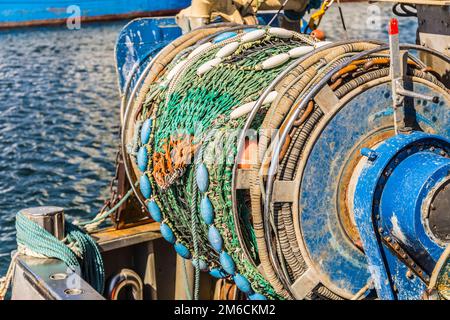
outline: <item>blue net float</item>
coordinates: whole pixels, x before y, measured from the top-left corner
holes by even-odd
[[[217,228],[212,225],[210,227],[209,225],[208,238],[208,239],[211,245],[214,249],[215,250],[220,253],[222,251],[223,247],[223,242],[222,237],[217,229]]]
[[[245,277],[240,274],[236,274],[233,278],[234,282],[235,280],[236,285],[243,293],[247,294],[251,294],[253,291],[253,290],[249,281]]]
[[[174,245],[175,250],[179,255],[185,259],[189,259],[191,258],[191,254],[188,248],[184,245],[178,242]]]
[[[205,165],[205,164],[202,163],[197,167],[196,178],[197,185],[200,192],[204,193],[208,190],[209,184],[209,176],[208,171]]]
[[[223,41],[227,40],[236,36],[237,36],[237,33],[235,32],[225,32],[213,38],[213,43],[219,43]]]
[[[140,137],[142,145],[146,145],[149,141],[152,128],[152,119],[146,119],[143,123],[141,128],[141,132]]]
[[[203,219],[203,220],[207,225],[211,225],[214,221],[214,210],[211,202],[207,196],[204,196],[201,201],[200,208],[201,215]]]
[[[152,200],[148,202],[147,207],[148,211],[149,211],[152,218],[154,220],[157,222],[161,222],[163,217],[162,218],[162,213],[160,208],[157,203],[153,200]]]
[[[145,199],[149,199],[151,197],[152,193],[152,189],[149,178],[148,177],[146,174],[143,174],[140,179],[140,185],[139,183],[141,193]]]
[[[137,161],[138,167],[140,171],[145,172],[147,168],[148,162],[148,155],[147,148],[144,146],[139,149],[137,157]]]
[[[160,226],[160,231],[163,238],[170,243],[173,244],[176,242],[176,238],[173,232],[170,227],[166,224],[165,223],[161,223]]]
[[[210,270],[209,273],[212,277],[219,279],[225,278],[229,275],[222,269],[218,268],[214,268]]]
[[[223,251],[220,253],[220,257],[219,259],[222,267],[224,271],[226,271],[228,274],[233,275],[235,274],[235,263],[231,256],[227,253],[228,252]]]
[[[196,258],[192,259],[192,266],[193,264],[194,268],[198,268],[202,271],[207,272],[209,269],[208,263],[202,259],[199,259]]]

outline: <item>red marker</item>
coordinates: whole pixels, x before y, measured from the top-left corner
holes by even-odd
[[[398,24],[398,20],[396,18],[392,18],[390,21],[388,31],[389,35],[397,35],[399,32]]]

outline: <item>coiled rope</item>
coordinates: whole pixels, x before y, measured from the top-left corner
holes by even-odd
[[[103,262],[98,246],[94,240],[87,234],[97,229],[102,222],[113,213],[134,193],[131,188],[115,206],[104,212],[102,211],[89,221],[81,222],[76,225],[66,221],[65,226],[66,237],[61,241],[37,224],[19,212],[16,216],[16,237],[18,246],[17,251],[12,257],[9,267],[5,276],[0,279],[0,301],[5,298],[13,276],[16,264],[17,257],[21,254],[42,258],[55,258],[62,261],[74,272],[81,273],[82,276],[97,292],[102,293],[104,289],[105,277]]]
[[[97,292],[102,293],[104,289],[105,276],[104,272],[103,261],[98,247],[95,241],[86,233],[77,226],[66,221],[65,224],[65,231],[66,237],[61,241],[55,237],[43,228],[19,212],[16,216],[16,225],[18,250],[28,255],[39,257],[55,258],[61,260],[74,272],[81,273],[81,275]]]
[[[21,211],[16,214],[16,229],[17,251],[12,258],[11,262],[6,275],[0,284],[0,300],[3,300],[6,294],[13,276],[16,264],[16,260],[19,254],[31,256],[39,258],[53,258],[58,259],[65,263],[71,271],[81,275],[97,292],[103,293],[105,281],[105,275],[102,257],[97,244],[86,232],[75,225],[67,221],[65,223],[65,238],[61,241],[32,220],[27,218]]]

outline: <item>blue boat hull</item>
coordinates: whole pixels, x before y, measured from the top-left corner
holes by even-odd
[[[82,21],[96,21],[131,18],[147,16],[155,16],[172,15],[190,4],[190,0],[161,0],[157,1],[143,0],[36,0],[7,0],[0,2],[0,28],[7,28],[25,26],[30,26],[54,24],[64,24],[68,18],[79,16]]]

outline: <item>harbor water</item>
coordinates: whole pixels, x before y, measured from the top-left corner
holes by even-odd
[[[57,27],[8,30],[0,32],[0,275],[4,274],[9,263],[11,250],[15,249],[15,214],[20,209],[33,206],[52,205],[64,207],[69,219],[86,219],[96,214],[109,194],[109,184],[114,172],[114,163],[119,141],[119,108],[120,98],[118,92],[114,56],[114,48],[116,37],[127,21],[109,23],[82,24],[80,30],[70,30],[62,26]],[[386,23],[392,15],[390,5],[370,5],[363,3],[350,3],[342,5],[349,38],[379,39],[387,40]],[[337,40],[345,38],[337,7],[332,7],[323,20],[320,28],[325,30],[329,40]],[[414,18],[400,18],[400,30],[409,36],[400,38],[404,42],[415,42],[416,23]]]

